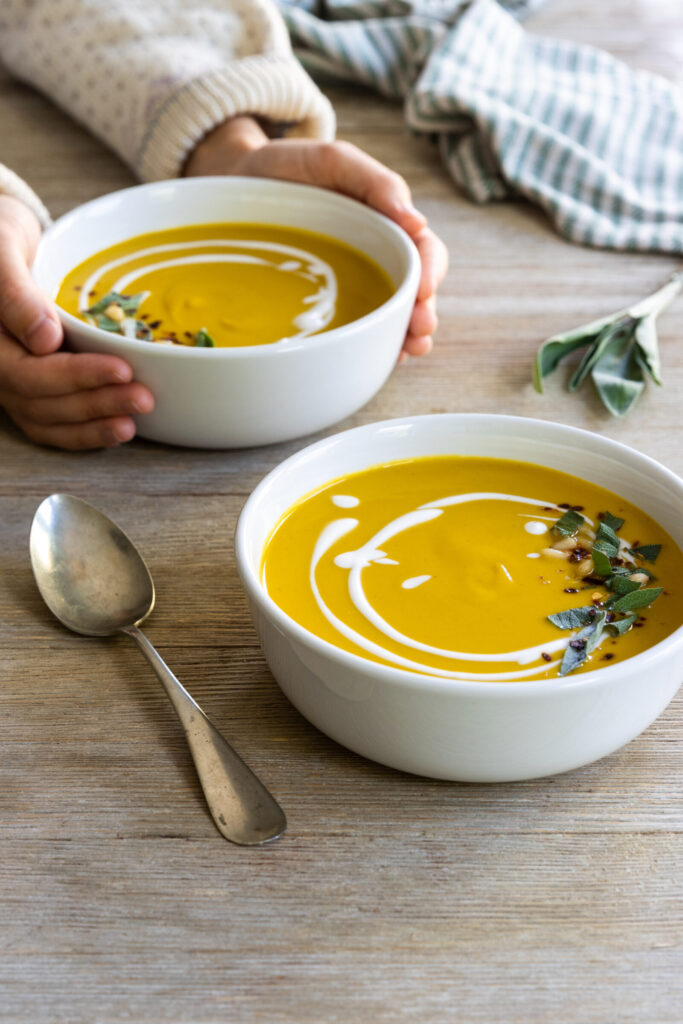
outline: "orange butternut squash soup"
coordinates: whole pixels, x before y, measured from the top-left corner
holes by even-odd
[[[381,465],[335,480],[297,502],[278,522],[265,547],[261,570],[266,592],[289,616],[312,633],[345,650],[380,663],[435,676],[500,682],[550,677],[607,666],[641,652],[673,632],[683,622],[683,554],[671,537],[642,510],[599,486],[549,468],[512,461],[474,457],[445,456],[420,458]]]
[[[227,347],[263,345],[286,339],[305,338],[356,320],[382,305],[394,292],[393,284],[382,268],[365,254],[335,239],[300,229],[254,224],[228,223],[187,226],[139,235],[95,254],[74,268],[61,283],[56,300],[63,309],[107,331],[150,342],[205,347]]]

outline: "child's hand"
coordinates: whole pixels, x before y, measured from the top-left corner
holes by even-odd
[[[327,143],[295,139],[269,140],[256,121],[249,117],[238,117],[223,123],[198,144],[187,162],[184,173],[189,176],[229,174],[278,178],[332,189],[361,200],[392,219],[408,233],[418,247],[422,265],[422,273],[416,302],[403,348],[408,355],[423,355],[431,349],[433,332],[437,325],[435,310],[435,292],[447,269],[448,259],[445,245],[426,225],[426,218],[413,207],[408,186],[401,177],[350,143],[344,142]]]
[[[0,405],[32,441],[68,449],[84,449],[113,446],[134,437],[135,425],[130,414],[149,412],[153,407],[153,397],[146,387],[131,380],[133,372],[125,361],[115,356],[92,354],[78,354],[61,351],[62,329],[54,306],[34,283],[29,270],[40,235],[40,227],[34,215],[22,202],[0,194]]]

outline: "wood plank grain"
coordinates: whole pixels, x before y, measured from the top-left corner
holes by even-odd
[[[420,779],[359,758],[317,731],[286,701],[265,665],[236,573],[231,539],[241,506],[262,475],[313,438],[247,451],[191,451],[137,440],[114,451],[74,454],[35,447],[0,416],[0,1024],[394,1024],[680,1024],[683,995],[683,812],[681,808],[683,699],[680,694],[641,737],[596,764],[557,777],[509,785],[476,786]],[[658,286],[678,263],[664,256],[608,253],[569,245],[556,235],[543,214],[524,202],[473,206],[450,183],[430,142],[408,133],[399,108],[370,94],[342,87],[331,91],[342,135],[405,174],[419,203],[447,242],[452,263],[439,299],[440,325],[433,355],[397,368],[376,399],[335,429],[403,415],[448,411],[502,412],[570,423],[626,442],[683,473],[680,418],[683,383],[683,301],[659,321],[666,387],[649,387],[635,412],[622,422],[609,419],[590,392],[571,398],[564,389],[568,371],[558,371],[541,397],[529,385],[529,365],[542,338],[619,308]],[[144,629],[182,681],[282,801],[291,822],[284,839],[259,851],[231,847],[214,829],[171,707],[143,659],[126,638],[103,641],[75,637],[59,626],[40,602],[28,563],[28,534],[34,509],[53,490],[78,494],[112,514],[140,546],[157,583],[157,606]],[[36,186],[55,216],[92,197],[134,183],[131,173],[101,145],[33,90],[0,74],[1,157]],[[675,4],[635,0],[554,0],[528,20],[527,29],[609,47],[628,63],[680,79],[683,53]]]

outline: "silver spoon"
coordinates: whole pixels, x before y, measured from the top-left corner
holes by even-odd
[[[228,744],[167,666],[138,627],[153,609],[155,598],[154,584],[144,561],[126,534],[99,510],[81,499],[67,494],[53,494],[42,502],[35,513],[30,534],[30,553],[33,572],[41,595],[52,612],[68,629],[87,636],[109,636],[121,631],[134,639],[149,661],[165,689],[183,727],[206,799],[217,828],[228,840],[241,845],[257,845],[278,837],[286,828],[285,814],[270,793]]]

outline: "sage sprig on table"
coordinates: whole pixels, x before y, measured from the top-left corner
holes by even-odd
[[[635,305],[609,316],[547,339],[539,348],[533,367],[533,384],[540,394],[543,390],[543,378],[550,374],[567,355],[579,349],[587,349],[568,385],[569,392],[575,392],[590,375],[604,405],[613,416],[623,416],[629,411],[643,390],[647,375],[658,385],[662,384],[656,324],[656,318],[673,300],[683,287],[683,271],[679,271],[660,289]]]

